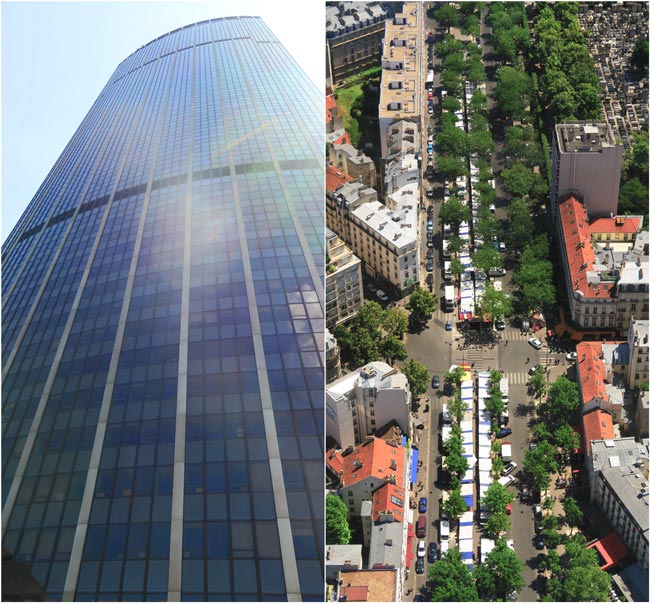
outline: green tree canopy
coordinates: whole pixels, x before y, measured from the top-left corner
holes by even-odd
[[[429,377],[428,368],[423,364],[411,358],[402,368],[402,372],[407,378],[412,396],[416,398],[425,393],[427,389],[429,381]]]
[[[482,318],[486,317],[493,321],[503,320],[513,315],[512,301],[510,295],[503,291],[499,291],[495,289],[493,283],[489,282],[479,303],[478,310],[478,315]]]
[[[529,77],[523,72],[513,67],[503,66],[498,69],[496,74],[497,84],[495,94],[499,110],[504,117],[518,119],[524,116],[525,110],[529,103],[531,85]]]
[[[519,591],[525,584],[522,574],[524,564],[513,550],[509,548],[504,540],[497,540],[494,548],[486,557],[485,562],[476,567],[474,574],[479,594],[485,600],[505,600],[511,593]]]
[[[638,79],[641,79],[648,76],[648,65],[649,43],[648,39],[644,38],[639,38],[634,45],[633,51],[630,57],[630,65],[632,74]]]
[[[327,544],[348,544],[352,535],[347,520],[347,507],[338,496],[328,493],[326,497],[326,540]]]
[[[456,27],[459,23],[459,17],[458,10],[453,6],[449,4],[444,4],[434,11],[434,19],[438,22],[440,26],[445,27],[450,31],[451,27]]]
[[[471,255],[473,265],[476,269],[483,270],[486,274],[492,266],[498,268],[503,265],[503,260],[501,255],[491,241],[484,241]]]
[[[385,310],[384,315],[383,324],[382,326],[388,335],[394,335],[401,339],[408,327],[408,312],[399,306],[393,306]]]
[[[387,364],[392,365],[396,361],[402,361],[407,359],[407,352],[404,345],[397,336],[391,334],[382,339],[379,344],[379,351]]]
[[[436,170],[445,180],[454,180],[459,176],[466,174],[467,171],[464,162],[459,158],[448,155],[438,154],[436,156]]]
[[[533,374],[529,377],[528,387],[534,392],[536,397],[540,396],[545,392],[546,388],[546,377],[544,368],[540,365],[537,365],[534,370]]]
[[[446,500],[444,500],[441,506],[442,511],[446,513],[450,521],[455,521],[459,518],[461,514],[465,513],[468,509],[467,505],[461,495],[459,487],[450,491]]]
[[[504,512],[498,512],[496,513],[491,513],[487,519],[484,527],[484,531],[487,536],[497,539],[503,534],[509,531],[511,527],[511,517]]]
[[[503,401],[502,392],[498,386],[491,386],[488,390],[488,395],[485,401],[485,407],[491,414],[493,420],[497,419],[505,409],[505,405]]]
[[[454,231],[458,231],[459,225],[464,221],[469,221],[471,218],[471,209],[456,197],[452,196],[440,206],[439,213],[439,220],[445,224],[449,224]]]
[[[547,441],[541,441],[536,448],[526,451],[523,468],[528,477],[528,481],[533,489],[540,492],[547,489],[550,483],[550,475],[556,472],[559,467],[555,458],[555,448]]]
[[[441,153],[457,157],[463,157],[468,151],[468,138],[466,133],[462,129],[455,127],[444,127],[436,138],[437,147]]]
[[[530,210],[526,202],[520,198],[516,198],[510,202],[507,211],[510,224],[509,233],[509,239],[510,247],[514,249],[523,249],[526,243],[529,242],[531,233],[534,227],[532,219],[530,215]]]
[[[423,323],[429,320],[436,309],[438,304],[437,296],[422,287],[418,287],[411,295],[406,307],[411,313],[411,319],[417,323]]]
[[[467,410],[468,406],[466,401],[462,400],[461,393],[458,388],[450,399],[448,403],[448,409],[451,416],[456,422],[460,422],[464,414]]]
[[[563,502],[563,507],[566,519],[568,524],[570,525],[572,529],[580,524],[583,518],[583,513],[578,504],[575,498],[567,496]]]
[[[482,502],[491,513],[501,513],[505,514],[506,509],[506,505],[514,500],[514,494],[508,491],[507,488],[502,485],[497,481],[493,481],[486,491],[484,496]]]
[[[478,602],[479,598],[474,581],[467,565],[462,561],[460,552],[457,548],[453,548],[443,555],[442,558],[429,567],[429,583],[431,590],[431,601],[470,602]]]
[[[564,424],[571,421],[573,414],[577,411],[580,406],[580,399],[577,384],[561,374],[549,387],[547,398],[538,408],[539,415],[546,423],[552,431]]]

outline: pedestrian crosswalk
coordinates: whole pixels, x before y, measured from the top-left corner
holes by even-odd
[[[526,372],[520,371],[518,372],[507,372],[503,375],[508,379],[510,385],[526,385],[530,377]]]

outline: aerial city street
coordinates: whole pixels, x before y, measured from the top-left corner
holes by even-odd
[[[327,76],[326,105],[326,523],[327,601],[648,601],[648,414],[650,239],[648,228],[648,3],[642,2],[596,3],[561,2],[327,2],[326,11]]]

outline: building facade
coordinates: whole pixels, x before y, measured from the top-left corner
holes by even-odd
[[[131,54],[118,67],[3,246],[2,313],[3,440],[3,598],[27,600],[322,600],[323,594],[323,270],[323,104],[322,95],[258,17],[234,17],[201,22],[165,34]]]
[[[326,257],[327,261],[326,272],[326,323],[328,328],[332,328],[354,316],[358,311],[363,302],[363,291],[361,271],[361,262],[338,235],[326,228]]]
[[[641,221],[638,217],[616,216],[612,218],[589,221],[586,204],[572,196],[559,203],[557,212],[560,255],[563,265],[572,322],[577,328],[605,333],[625,339],[633,315],[640,320],[649,320],[648,287],[650,283],[650,259],[648,248],[648,231],[639,231]],[[595,231],[592,235],[592,224]]]
[[[408,381],[405,375],[383,362],[372,362],[367,365],[329,384],[326,388],[326,435],[334,438],[340,447],[352,446],[372,435],[392,421],[396,422],[403,434],[411,437],[410,405],[411,395]]]
[[[352,178],[361,182],[367,186],[375,189],[377,185],[377,180],[376,169],[373,161],[361,151],[349,144],[332,144],[329,148],[329,161]]]
[[[376,67],[381,55],[382,42],[384,35],[384,23],[388,13],[381,2],[373,1],[369,2],[330,2],[326,3],[327,76],[334,87],[348,77]]]
[[[590,218],[600,216],[609,216],[617,213],[621,170],[624,147],[617,143],[607,123],[576,122],[569,124],[557,124],[554,131],[552,147],[552,177],[550,194],[551,206],[555,211],[558,203],[568,196],[577,196],[584,200]]]

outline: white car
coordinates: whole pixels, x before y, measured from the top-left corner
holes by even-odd
[[[542,342],[535,338],[536,337],[532,337],[528,339],[528,343],[533,347],[538,350],[540,350],[543,346]]]
[[[379,289],[376,292],[376,296],[382,301],[388,301],[388,296],[383,290]]]
[[[577,358],[577,353],[575,352],[571,352],[566,355],[566,359],[569,361],[575,361]]]
[[[426,555],[426,547],[425,542],[424,540],[420,540],[418,544],[417,553],[417,557],[420,558],[424,558]]]
[[[513,476],[512,475],[508,475],[508,476],[501,477],[498,481],[502,486],[507,487],[513,483],[515,481]]]

